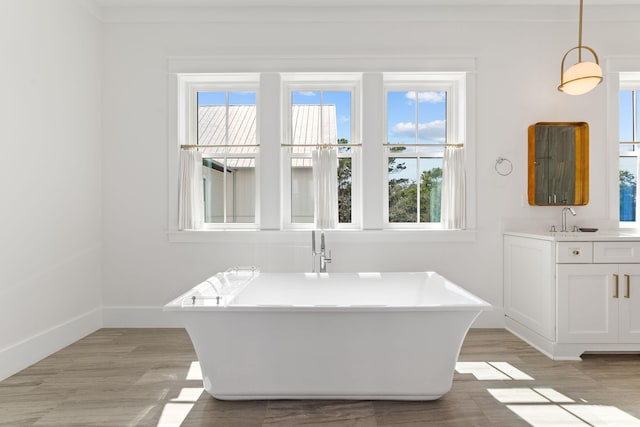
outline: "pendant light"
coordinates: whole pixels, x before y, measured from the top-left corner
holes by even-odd
[[[558,90],[569,95],[580,95],[589,92],[602,82],[602,71],[599,65],[598,57],[596,53],[592,48],[582,45],[582,27],[583,5],[583,0],[580,0],[579,27],[579,31],[578,46],[572,48],[566,52],[562,60],[561,67],[561,83],[558,87]],[[565,71],[565,61],[568,55],[574,50],[578,50],[578,62]],[[590,52],[596,62],[582,61],[582,55],[583,49]]]

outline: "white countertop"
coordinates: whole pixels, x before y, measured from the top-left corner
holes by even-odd
[[[640,232],[635,229],[617,229],[613,230],[599,230],[595,232],[548,232],[526,231],[507,231],[503,233],[509,235],[543,240],[556,241],[640,241]]]

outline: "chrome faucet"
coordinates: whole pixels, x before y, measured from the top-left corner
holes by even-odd
[[[324,232],[321,232],[321,241],[320,262],[320,271],[321,273],[326,272],[326,264],[332,262],[331,256],[331,252],[329,249],[329,255],[327,258],[325,251],[325,239]]]
[[[564,207],[562,211],[562,221],[561,228],[560,232],[568,232],[567,225],[566,214],[568,210],[572,215],[572,216],[576,216],[576,213],[574,209],[570,207]]]
[[[331,251],[329,251],[329,257],[326,256],[325,239],[324,232],[321,232],[320,245],[320,252],[316,252],[316,232],[315,229],[312,233],[312,242],[311,246],[312,258],[312,272],[316,273],[316,256],[320,256],[320,268],[319,272],[323,273],[326,272],[326,264],[332,262],[331,257]]]

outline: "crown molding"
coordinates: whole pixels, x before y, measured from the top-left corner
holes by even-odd
[[[172,7],[102,7],[101,18],[106,23],[294,23],[370,23],[415,22],[422,23],[445,22],[576,22],[578,14],[577,6],[556,5],[494,6],[470,6],[466,5],[446,6],[316,6],[274,6]],[[584,9],[584,22],[640,22],[640,5],[612,6],[597,5]]]

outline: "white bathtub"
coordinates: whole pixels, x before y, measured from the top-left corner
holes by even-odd
[[[492,309],[489,304],[433,272],[407,273],[262,273],[241,270],[219,274],[189,291],[165,306],[165,311],[178,311],[191,338],[202,369],[204,388],[214,397],[227,400],[254,399],[365,399],[428,400],[437,399],[450,390],[456,361],[464,338],[471,324],[481,311]]]

